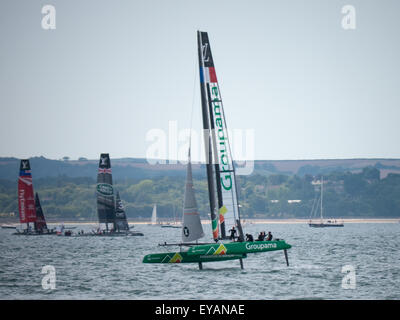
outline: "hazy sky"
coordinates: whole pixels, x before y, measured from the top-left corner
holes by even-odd
[[[169,121],[177,121],[178,130],[189,128],[193,104],[193,128],[200,129],[201,123],[196,34],[197,30],[208,31],[229,129],[255,130],[255,159],[301,159],[383,157],[400,158],[400,1],[336,1],[332,0],[298,1],[169,0],[113,1],[27,1],[1,0],[0,6],[0,156],[28,157],[41,155],[57,159],[64,156],[97,159],[101,152],[109,152],[112,157],[144,157],[151,142],[146,141],[146,134],[155,127],[168,133]],[[42,6],[52,4],[56,10],[56,30],[42,29]],[[356,11],[356,30],[346,30],[342,28],[343,5],[353,5]]]

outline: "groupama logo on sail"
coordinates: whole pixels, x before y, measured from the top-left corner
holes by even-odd
[[[216,75],[210,47],[208,41],[208,37],[205,35],[202,46],[202,56],[204,67],[200,67],[201,82],[205,81],[210,84],[211,98],[211,103],[213,107],[213,114],[214,124],[216,128],[211,134],[217,137],[218,141],[216,143],[215,147],[219,156],[219,164],[222,170],[220,171],[221,177],[221,186],[227,191],[232,190],[232,182],[231,169],[229,166],[229,159],[227,146],[225,142],[228,138],[225,133],[226,129],[224,126],[224,121],[222,111],[221,99],[218,88],[218,83]],[[204,79],[203,76],[203,70],[204,72]]]
[[[112,196],[114,193],[113,186],[109,184],[105,183],[98,183],[96,187],[98,193],[105,196]]]
[[[221,177],[221,184],[224,189],[228,191],[232,189],[232,181],[231,170],[229,167],[229,158],[225,141],[227,138],[225,135],[224,121],[223,121],[221,113],[221,106],[219,103],[220,100],[218,87],[215,84],[211,89],[211,96],[213,103],[213,108],[215,124],[217,128],[216,136],[218,137],[218,144],[217,148],[219,151],[219,164],[222,170],[220,171]]]

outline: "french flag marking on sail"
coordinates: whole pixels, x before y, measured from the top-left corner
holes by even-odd
[[[200,67],[200,82],[203,83],[205,79],[206,84],[207,83],[217,83],[217,79],[214,67]]]

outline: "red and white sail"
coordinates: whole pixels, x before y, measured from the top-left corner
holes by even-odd
[[[29,160],[25,159],[20,161],[20,170],[18,182],[18,201],[20,221],[22,223],[36,222],[37,218],[35,204],[34,192],[33,187],[31,171]]]

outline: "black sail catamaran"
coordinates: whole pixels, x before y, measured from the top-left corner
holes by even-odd
[[[15,235],[46,235],[55,234],[55,230],[48,229],[39,198],[38,193],[36,193],[34,199],[34,194],[32,177],[30,163],[28,159],[24,159],[20,161],[20,169],[18,183],[18,202],[20,222],[23,226],[27,226],[20,232],[18,228]],[[31,224],[31,223],[33,223],[33,230]]]
[[[97,232],[93,233],[94,235],[119,236],[124,235],[139,236],[143,236],[143,233],[130,230],[126,215],[118,191],[116,202],[114,196],[114,191],[112,179],[111,163],[110,158],[108,153],[101,153],[100,158],[97,179],[96,191],[97,197],[97,205],[98,219],[100,224],[105,224],[105,231],[99,228]]]
[[[207,32],[197,31],[200,74],[200,83],[205,150],[206,154],[206,165],[212,234],[214,242],[201,244],[185,241],[185,236],[189,236],[193,230],[199,235],[191,239],[196,240],[202,236],[201,223],[193,200],[194,195],[188,185],[192,184],[190,157],[189,158],[185,195],[184,214],[182,234],[182,243],[176,244],[163,244],[163,246],[172,245],[178,246],[182,249],[178,252],[159,253],[146,255],[143,260],[144,263],[198,263],[201,270],[203,262],[233,260],[238,259],[243,269],[242,259],[246,258],[248,253],[256,253],[269,251],[284,250],[287,266],[288,262],[287,249],[292,247],[280,238],[273,241],[245,241],[241,223],[234,163],[230,147],[224,111]],[[231,239],[227,235],[227,231],[234,228],[238,230],[238,236]],[[189,225],[185,220],[187,214],[194,215]],[[230,242],[222,242],[227,239],[234,240]]]
[[[97,207],[98,219],[100,224],[104,223],[106,228],[105,232],[110,233],[109,224],[112,223],[112,229],[115,230],[115,209],[114,190],[112,181],[112,177],[111,164],[109,154],[102,153],[100,157],[98,172],[97,177],[96,193],[97,197]]]

